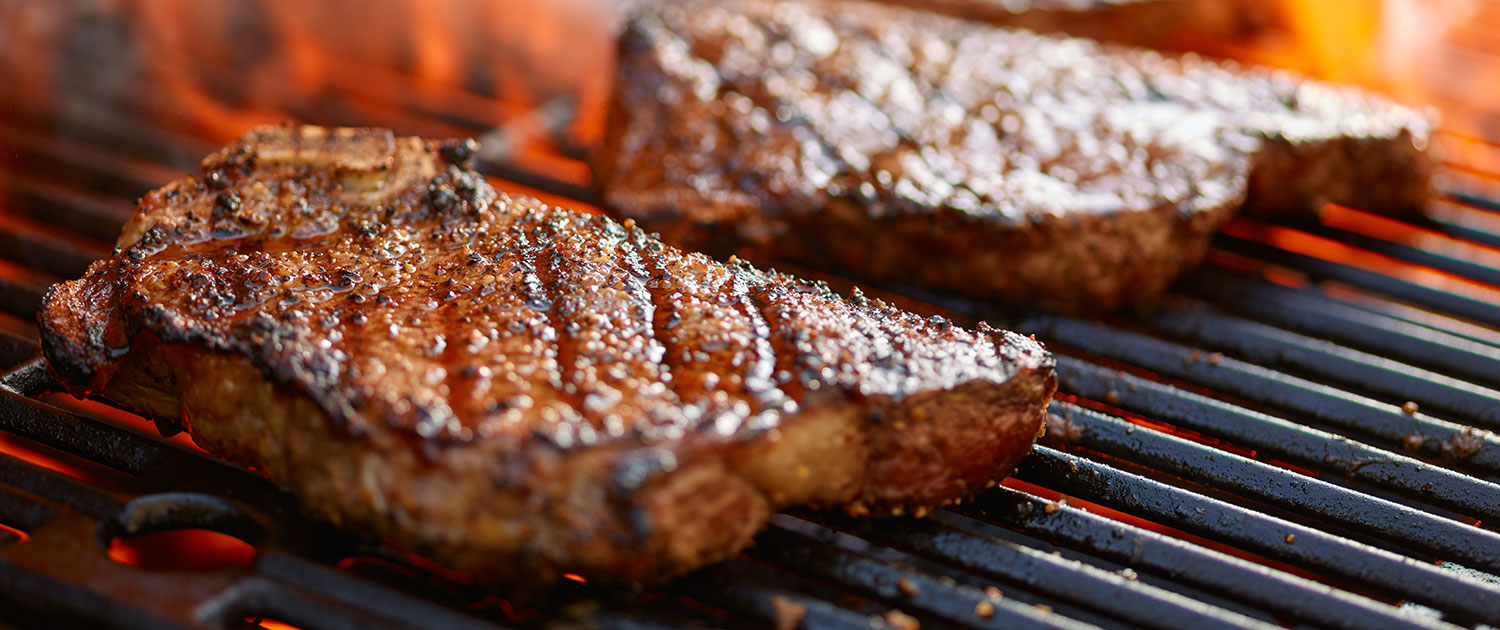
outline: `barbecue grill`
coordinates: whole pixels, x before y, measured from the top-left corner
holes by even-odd
[[[50,24],[0,46],[12,58],[22,43],[49,68],[48,94],[0,93],[0,416],[0,627],[243,628],[757,627],[799,619],[803,628],[1272,628],[1482,628],[1500,625],[1500,412],[1500,111],[1451,92],[1437,103],[1482,133],[1441,135],[1449,158],[1426,216],[1398,221],[1331,206],[1317,218],[1237,219],[1220,235],[1206,265],[1181,281],[1159,312],[1094,320],[1013,311],[898,287],[860,287],[918,312],[1003,324],[1036,335],[1058,353],[1061,388],[1044,440],[1010,480],[968,502],[923,519],[858,520],[821,512],[781,513],[745,554],[658,588],[569,583],[518,601],[371,540],[361,540],[303,515],[291,497],[250,471],[215,460],[172,431],[98,401],[78,401],[58,391],[38,356],[34,316],[44,288],[107,254],[136,197],[190,170],[243,120],[272,113],[309,122],[389,126],[401,133],[485,139],[481,168],[501,187],[579,208],[592,207],[584,156],[598,99],[532,82],[520,96],[490,75],[433,74],[427,57],[384,64],[325,56],[326,93],[269,105],[232,87],[256,72],[201,40],[180,49],[218,74],[212,89],[188,95],[160,83],[121,87],[97,70],[138,63],[151,13],[127,1],[112,10],[58,2]],[[1500,53],[1463,30],[1445,46],[1480,58]],[[290,36],[252,19],[248,41],[291,48]],[[1472,29],[1500,25],[1500,3],[1481,8]],[[849,290],[848,280],[792,269]],[[212,96],[221,101],[210,113],[195,100]]]

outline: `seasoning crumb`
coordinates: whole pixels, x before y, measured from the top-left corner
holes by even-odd
[[[987,619],[993,617],[995,610],[994,606],[990,601],[982,600],[975,607],[974,612],[976,616]]]
[[[1419,410],[1419,405],[1413,401],[1408,401],[1403,404],[1401,408],[1403,412],[1409,415],[1415,415]]]
[[[1406,435],[1403,441],[1403,447],[1409,451],[1418,451],[1422,449],[1425,444],[1425,437],[1416,434]]]
[[[1285,538],[1285,542],[1289,544],[1293,544],[1295,541],[1295,536],[1290,534],[1288,534]]]
[[[773,612],[775,630],[794,630],[806,616],[806,605],[795,602],[783,596],[778,595],[773,597],[771,601]]]
[[[1035,609],[1044,614],[1049,614],[1053,612],[1053,607],[1043,604],[1035,604],[1034,607]]]
[[[1214,352],[1207,355],[1207,361],[1212,365],[1219,365],[1222,360],[1223,360],[1224,356],[1221,352]]]
[[[1003,599],[1003,592],[997,587],[992,585],[984,587],[983,591],[987,598],[993,601],[998,601]]]
[[[1118,574],[1128,580],[1137,580],[1139,576],[1137,572],[1130,568],[1126,567],[1119,570]]]
[[[1058,501],[1050,502],[1044,506],[1043,510],[1045,514],[1054,514],[1064,503],[1064,501],[1060,500]]]
[[[1104,401],[1112,405],[1118,403],[1119,398],[1119,394],[1115,390],[1111,389],[1106,392],[1103,397]]]
[[[884,614],[883,619],[888,626],[900,630],[920,630],[920,622],[915,618],[899,610],[891,610]]]
[[[897,589],[904,595],[908,597],[913,597],[919,593],[919,589],[916,583],[906,577],[899,577],[896,583]]]

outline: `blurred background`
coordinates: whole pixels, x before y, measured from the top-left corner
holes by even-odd
[[[4,134],[44,121],[58,135],[108,136],[126,150],[159,143],[186,153],[168,161],[174,169],[192,165],[211,147],[239,135],[254,124],[292,119],[311,123],[389,126],[406,135],[469,136],[500,128],[505,146],[491,147],[492,156],[581,182],[588,176],[575,161],[554,158],[581,153],[598,134],[611,75],[610,24],[616,8],[611,0],[361,0],[232,2],[185,0],[0,0],[0,125]],[[1433,104],[1444,111],[1453,141],[1500,139],[1498,119],[1481,115],[1500,90],[1500,4],[1469,0],[1143,0],[1139,5],[1162,5],[1168,14],[1192,16],[1141,43],[1288,68],[1321,78],[1370,86],[1410,102]],[[1002,0],[906,0],[994,18],[1018,3]],[[19,159],[8,134],[0,138],[0,159]],[[1486,166],[1495,155],[1476,156]]]

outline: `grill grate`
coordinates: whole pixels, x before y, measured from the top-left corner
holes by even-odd
[[[181,437],[161,438],[152,423],[96,402],[79,402],[58,394],[37,355],[34,312],[46,287],[107,253],[135,197],[191,168],[215,143],[209,134],[151,119],[142,104],[113,111],[81,103],[61,114],[15,108],[0,123],[0,371],[0,486],[0,627],[87,622],[125,628],[245,628],[263,617],[309,628],[620,626],[634,628],[761,627],[789,608],[801,608],[804,628],[867,628],[897,624],[896,608],[928,627],[1083,628],[1477,628],[1500,619],[1500,441],[1500,301],[1500,174],[1484,170],[1490,159],[1448,165],[1447,192],[1412,224],[1346,212],[1325,213],[1321,221],[1238,219],[1218,241],[1207,265],[1178,284],[1166,308],[1149,316],[1090,321],[1041,313],[1006,319],[988,307],[899,288],[865,289],[914,309],[970,321],[987,317],[1039,335],[1058,351],[1063,394],[1053,408],[1051,434],[1009,482],[932,518],[862,521],[824,513],[783,513],[744,555],[652,591],[567,583],[537,601],[520,605],[370,541],[355,540],[301,514],[292,498],[250,472],[203,455]],[[403,132],[487,136],[498,147],[524,126],[566,127],[569,106],[543,105],[526,121],[488,130],[484,95],[452,88],[450,108],[406,107],[386,96],[417,84],[415,77],[380,69],[374,89],[349,80],[339,85],[367,102],[354,110],[319,102],[284,112],[298,118],[395,127]],[[120,564],[108,555],[111,538],[177,528],[204,528],[231,534],[258,549],[253,566],[187,573]],[[591,203],[576,143],[564,136],[553,155],[527,162],[501,150],[485,166],[501,188],[537,192],[576,207]],[[1477,140],[1450,138],[1495,157],[1500,148]]]

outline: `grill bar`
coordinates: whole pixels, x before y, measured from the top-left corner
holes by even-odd
[[[1058,358],[1062,390],[1094,400],[1106,400],[1119,408],[1137,411],[1158,420],[1232,442],[1296,464],[1329,471],[1453,511],[1487,519],[1500,519],[1500,486],[1353,440],[1138,377],[1064,356]]]
[[[905,603],[949,622],[976,627],[1001,628],[1080,628],[1091,627],[1039,612],[1036,608],[1008,599],[992,600],[977,588],[945,584],[941,580],[840,549],[825,542],[812,539],[787,527],[785,516],[778,516],[771,529],[761,537],[750,553],[754,557],[822,579],[852,586],[870,595],[895,603]],[[987,617],[976,612],[982,603],[990,605],[990,611]],[[903,579],[911,594],[903,593]]]
[[[1339,282],[1440,311],[1447,312],[1485,325],[1491,328],[1500,328],[1500,308],[1492,303],[1432,288],[1390,276],[1273,247],[1233,236],[1221,234],[1215,240],[1216,247],[1240,255],[1297,270],[1314,278]]]
[[[19,396],[8,391],[0,390],[0,426],[7,431],[106,465],[128,473],[137,473],[164,457],[167,450],[158,443],[127,430],[89,420],[44,403]]]
[[[132,213],[132,207],[129,203],[88,194],[69,188],[31,178],[24,175],[10,174],[5,181],[6,192],[17,202],[13,205],[31,219],[67,225],[77,233],[103,243],[112,243],[119,236],[120,228]]]
[[[1392,444],[1417,446],[1419,452],[1432,457],[1458,458],[1459,465],[1492,474],[1500,473],[1500,439],[1490,433],[1417,413],[1408,415],[1398,405],[1386,404],[1231,358],[1215,358],[1197,350],[1093,322],[1058,316],[1046,316],[1023,323],[1021,328],[1048,339],[1160,374],[1298,413],[1329,425],[1384,439]]]
[[[932,520],[893,519],[876,524],[829,518],[824,524],[876,543],[900,549],[1008,583],[1019,585],[1078,607],[1104,612],[1136,626],[1155,628],[1271,628],[1269,624],[1218,608],[1076,561],[1055,556],[1004,540],[978,536]]]
[[[9,487],[37,496],[46,497],[55,504],[68,507],[101,520],[110,518],[120,511],[123,504],[115,497],[91,485],[4,453],[0,453],[0,472],[6,480]]]
[[[840,630],[868,630],[872,627],[870,611],[858,612],[832,604],[826,599],[809,595],[807,587],[740,560],[732,560],[699,572],[694,579],[683,584],[684,591],[707,602],[717,604],[762,622],[761,628],[778,618],[777,603],[801,607],[804,613],[803,623],[810,627]]]
[[[1416,401],[1423,410],[1436,410],[1456,415],[1471,423],[1489,428],[1500,428],[1500,392],[1372,354],[1342,347],[1332,343],[1219,313],[1201,304],[1162,309],[1144,319],[1160,331],[1184,338],[1199,347],[1227,352],[1258,365],[1278,368],[1286,372],[1306,374],[1325,382],[1338,382],[1397,402]]]
[[[1181,581],[1237,599],[1245,600],[1293,619],[1298,619],[1332,628],[1356,629],[1373,628],[1425,628],[1454,627],[1436,620],[1415,618],[1398,612],[1387,605],[1236,558],[1092,514],[1071,506],[1054,504],[1016,490],[1002,487],[977,498],[963,513],[982,519],[990,520],[1066,547],[1085,550],[1096,556]]]
[[[347,619],[349,610],[364,610],[374,613],[374,620],[402,620],[423,619],[431,627],[480,630],[500,627],[371,582],[354,578],[349,575],[284,552],[270,551],[257,557],[257,569],[260,574],[276,581],[277,589],[294,589],[312,594],[318,599],[337,602],[338,608],[320,611],[317,616],[308,618],[282,607],[283,598],[251,592],[249,602],[243,594],[225,607],[241,609],[234,612],[275,616],[289,621],[305,623],[309,627],[322,628]],[[383,621],[385,625],[404,626]]]
[[[1039,446],[1031,457],[1024,461],[1016,474],[1020,479],[1054,488],[1058,491],[1133,514],[1146,516],[1162,524],[1216,540],[1225,541],[1274,559],[1310,568],[1372,587],[1376,591],[1459,613],[1476,620],[1500,618],[1500,587],[1470,581],[1428,564],[1227,503],[1126,472],[1093,461]]]
[[[1313,289],[1292,289],[1214,269],[1206,269],[1189,277],[1184,284],[1193,294],[1229,310],[1278,327],[1368,350],[1381,355],[1493,387],[1500,384],[1500,361],[1494,346],[1356,307],[1330,299]]]
[[[1482,263],[1361,234],[1304,221],[1277,223],[1281,226],[1337,241],[1388,257],[1434,269],[1494,286],[1500,286],[1500,269]],[[1476,255],[1489,254],[1488,258],[1493,258],[1494,252],[1470,251]]]
[[[1052,413],[1064,428],[1064,440],[1093,451],[1116,457],[1208,486],[1229,491],[1239,496],[1276,506],[1303,516],[1320,519],[1375,537],[1389,539],[1432,555],[1457,559],[1476,569],[1493,572],[1500,568],[1500,534],[1489,532],[1230,453],[1156,431],[1141,429],[1126,421],[1060,401],[1054,404]]]

